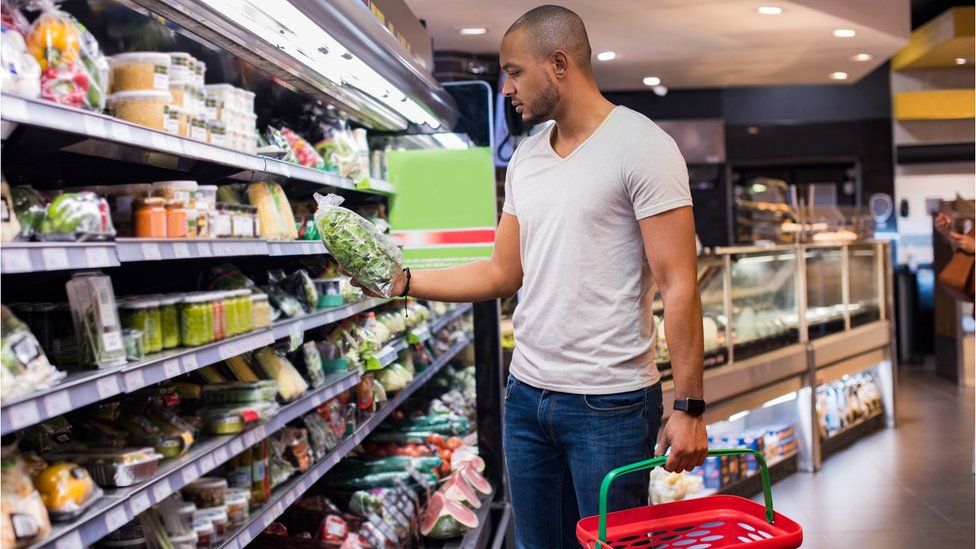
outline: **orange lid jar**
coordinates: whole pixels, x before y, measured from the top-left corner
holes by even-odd
[[[188,226],[188,221],[187,212],[182,201],[177,200],[166,201],[166,216],[167,238],[187,238]]]
[[[133,235],[139,238],[167,238],[167,212],[165,206],[165,200],[161,198],[147,198],[138,200],[133,211]]]

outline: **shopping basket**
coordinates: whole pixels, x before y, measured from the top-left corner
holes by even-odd
[[[607,513],[607,497],[612,481],[623,475],[664,465],[668,456],[663,456],[632,464],[613,470],[606,475],[601,485],[599,505],[600,515],[582,518],[577,525],[577,540],[587,549],[701,549],[739,547],[762,548],[798,548],[802,541],[802,529],[799,524],[774,511],[767,465],[762,455],[755,451],[743,449],[717,449],[708,451],[708,456],[720,456],[750,454],[759,462],[765,505],[737,496],[719,495],[642,507]]]

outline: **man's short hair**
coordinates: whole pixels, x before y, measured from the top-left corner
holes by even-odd
[[[527,12],[514,22],[506,32],[506,36],[516,31],[524,31],[526,41],[538,58],[547,57],[557,50],[562,50],[572,57],[580,68],[587,73],[592,72],[591,61],[592,53],[584,23],[576,13],[564,7],[553,5],[543,5]]]

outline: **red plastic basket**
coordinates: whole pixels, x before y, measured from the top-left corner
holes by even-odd
[[[667,458],[663,456],[615,469],[606,475],[601,486],[600,502],[600,515],[582,518],[577,525],[577,540],[587,549],[704,549],[738,547],[748,547],[756,549],[797,548],[802,544],[802,528],[798,523],[774,511],[767,466],[762,455],[755,451],[742,449],[720,449],[707,452],[711,456],[746,454],[753,455],[759,464],[765,499],[765,506],[751,500],[735,496],[719,495],[607,513],[607,495],[612,482],[622,475],[663,465]]]

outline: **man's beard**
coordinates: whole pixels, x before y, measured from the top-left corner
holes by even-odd
[[[547,73],[546,77],[548,85],[542,92],[539,97],[531,106],[530,115],[523,115],[523,123],[530,125],[535,125],[546,121],[550,119],[552,114],[559,102],[561,98],[558,88]]]

